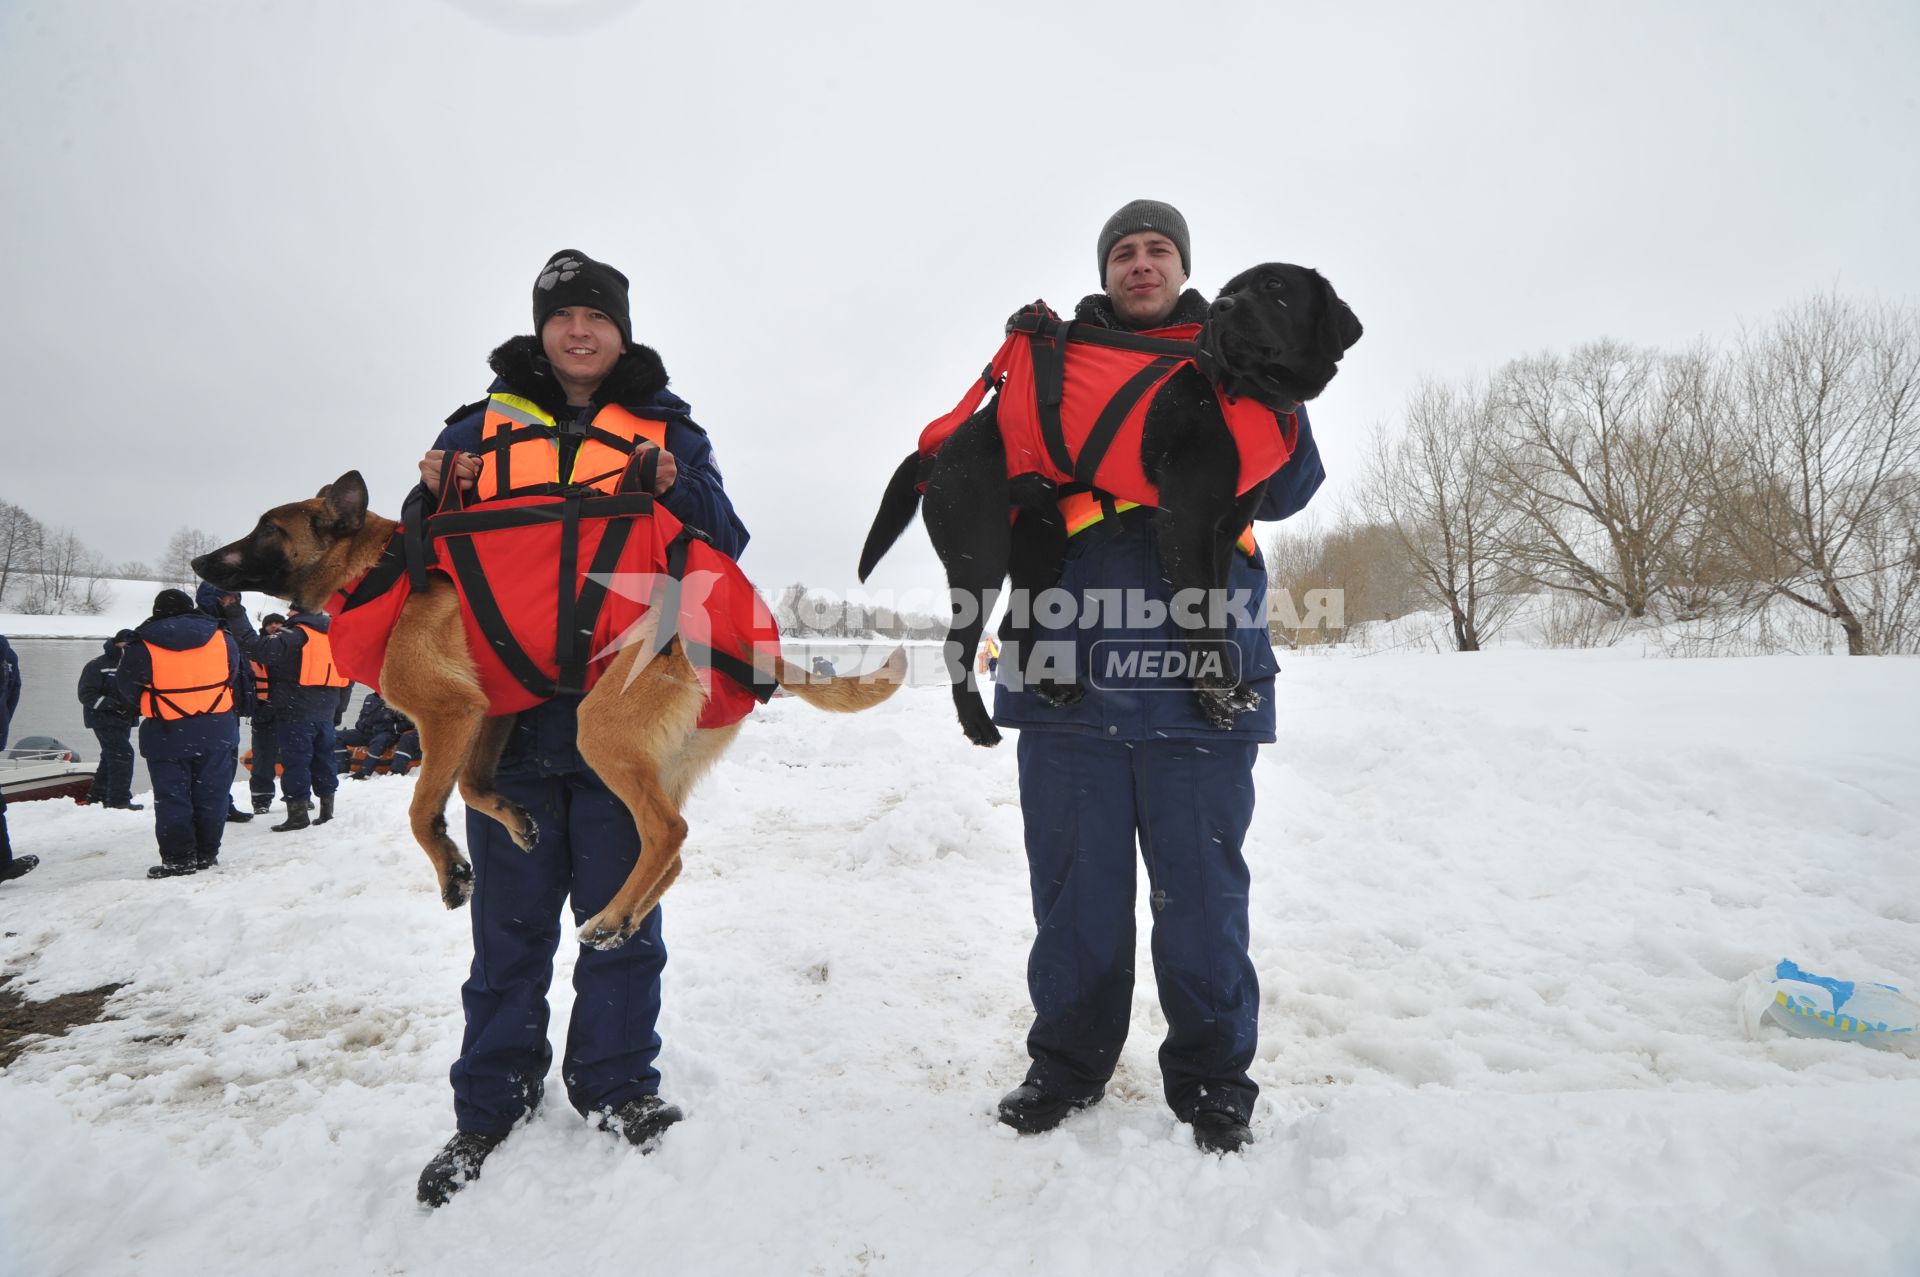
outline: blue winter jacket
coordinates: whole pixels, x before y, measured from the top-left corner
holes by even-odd
[[[128,643],[114,677],[114,690],[123,699],[137,706],[141,693],[151,684],[154,664],[146,643],[171,651],[187,651],[203,646],[222,627],[214,620],[194,611],[175,616],[148,620],[134,630],[137,641]],[[221,747],[231,747],[237,739],[239,717],[232,708],[221,712],[176,719],[145,718],[140,727],[140,753],[147,759],[178,759],[196,756]],[[225,635],[233,702],[237,706],[250,689],[247,670],[231,635]]]
[[[21,694],[21,678],[18,658],[5,637],[0,635],[0,750],[6,747],[11,720]]]
[[[132,635],[130,631],[122,631],[114,637],[103,641],[103,654],[89,661],[83,670],[76,689],[77,697],[83,709],[83,725],[90,730],[100,727],[131,726],[139,717],[137,706],[122,699],[113,685],[114,675],[123,656],[122,638]]]
[[[1239,738],[1267,743],[1275,740],[1274,678],[1278,670],[1267,625],[1268,580],[1264,559],[1233,552],[1229,581],[1230,619],[1227,632],[1239,659],[1238,673],[1261,695],[1260,706],[1236,716],[1232,729],[1214,728],[1202,715],[1183,668],[1177,628],[1170,618],[1146,625],[1171,601],[1171,589],[1162,573],[1151,510],[1127,511],[1071,539],[1060,585],[1074,600],[1074,612],[1059,629],[1038,629],[1036,641],[1060,643],[1085,694],[1073,705],[1056,708],[1033,691],[1008,686],[1017,673],[1004,658],[1000,663],[994,695],[994,722],[1003,727],[1035,731],[1065,731],[1115,740]],[[1255,520],[1282,520],[1302,510],[1326,478],[1304,405],[1299,412],[1299,438],[1288,463],[1271,477]],[[1084,302],[1077,316],[1083,321],[1100,322]],[[1106,605],[1111,598],[1122,601],[1118,617]]]
[[[627,407],[666,414],[665,449],[674,456],[678,474],[674,485],[658,501],[685,524],[706,535],[718,550],[738,560],[750,538],[723,487],[723,479],[705,431],[692,420],[690,404],[663,387],[636,402],[620,400]],[[562,696],[520,713],[502,754],[501,771],[507,774],[554,774],[589,770],[576,749],[578,698]],[[486,401],[479,401],[452,417],[433,444],[434,449],[473,452],[480,446]],[[534,389],[500,376],[490,385],[489,394],[502,391],[543,399]]]
[[[324,633],[330,629],[330,617],[325,613],[291,612],[279,634],[265,636],[256,631],[242,608],[235,604],[227,609],[225,623],[247,657],[265,666],[269,672],[271,708],[278,723],[332,723],[340,705],[342,688],[330,686],[303,686],[298,682],[308,637],[302,625]]]

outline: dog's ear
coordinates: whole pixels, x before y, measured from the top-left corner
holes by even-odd
[[[349,535],[359,530],[364,522],[368,507],[368,491],[358,470],[349,470],[333,483],[321,489],[318,496],[325,504],[332,521],[332,530],[338,535]]]
[[[1331,284],[1317,271],[1309,271],[1321,292],[1321,310],[1318,341],[1327,359],[1337,361],[1345,351],[1358,342],[1364,331],[1362,324],[1349,306],[1335,293]]]

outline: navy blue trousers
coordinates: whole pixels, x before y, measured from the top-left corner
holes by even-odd
[[[335,768],[334,724],[330,721],[314,722],[297,722],[281,721],[277,728],[282,774],[282,792],[288,801],[310,802],[315,793],[326,795],[337,791],[339,782]]]
[[[235,745],[229,740],[181,757],[146,758],[152,786],[157,840],[162,862],[170,864],[184,864],[217,856],[224,832],[236,762]]]
[[[421,750],[418,731],[410,730],[401,735],[394,747],[394,752],[389,762],[390,774],[404,776],[418,763]]]
[[[1103,1093],[1127,1036],[1134,979],[1136,844],[1148,870],[1152,924],[1150,949],[1168,1033],[1158,1053],[1167,1103],[1182,1121],[1208,1109],[1250,1116],[1258,1088],[1248,1075],[1256,1045],[1259,990],[1249,951],[1248,872],[1241,848],[1255,807],[1252,769],[1259,745],[1237,740],[1110,741],[1070,733],[1022,731],[1017,742],[1020,785],[1036,930],[1027,973],[1036,1018],[1029,1035],[1030,1081],[1068,1098],[1089,1100]]]
[[[252,765],[249,777],[249,790],[254,799],[272,802],[276,781],[276,765],[280,764],[279,727],[274,716],[256,711],[251,726]]]
[[[131,786],[134,768],[134,751],[131,739],[132,723],[102,723],[92,729],[100,748],[100,759],[89,796],[90,801],[109,806],[126,806],[131,800]]]
[[[458,1130],[480,1133],[503,1133],[526,1111],[535,1084],[542,1084],[552,1059],[547,995],[569,894],[573,927],[580,925],[611,901],[640,854],[639,837],[626,806],[589,771],[555,775],[498,777],[499,791],[531,812],[540,836],[532,852],[519,851],[499,823],[474,812],[467,817],[468,850],[476,876],[470,905],[475,957],[462,993],[466,1022],[461,1055],[451,1070]],[[659,1090],[657,1021],[665,960],[660,908],[620,948],[605,952],[580,946],[574,973],[575,998],[561,1073],[571,1103],[583,1116]]]

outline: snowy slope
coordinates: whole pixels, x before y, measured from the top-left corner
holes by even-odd
[[[433,1215],[413,1206],[413,1177],[452,1127],[446,1071],[457,1050],[468,919],[439,909],[426,863],[404,832],[405,780],[347,786],[329,830],[274,836],[260,822],[232,829],[219,871],[150,884],[151,826],[139,815],[36,803],[11,810],[16,848],[44,856],[40,871],[0,890],[0,967],[38,998],[123,980],[109,1019],[30,1049],[0,1076],[0,1273],[325,1274],[583,1271],[754,1274],[1756,1274],[1920,1272],[1920,1059],[1847,1044],[1739,1034],[1734,982],[1785,954],[1830,974],[1920,986],[1920,661],[1808,658],[1690,661],[1508,649],[1479,655],[1294,656],[1281,683],[1284,743],[1264,750],[1253,839],[1255,953],[1264,993],[1255,1148],[1238,1160],[1201,1156],[1160,1102],[1144,917],[1134,1032],[1108,1101],[1047,1136],[1020,1139],[992,1122],[993,1100],[1022,1076],[1028,914],[1012,751],[968,746],[941,691],[913,690],[862,719],[826,718],[788,700],[759,715],[693,803],[686,871],[667,899],[666,1091],[689,1115],[650,1158],[590,1130],[559,1097],[493,1157],[481,1182]],[[565,1025],[571,952],[563,952],[553,1021]]]

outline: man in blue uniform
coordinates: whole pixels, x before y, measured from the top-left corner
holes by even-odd
[[[216,865],[228,813],[237,739],[236,705],[251,692],[251,680],[231,637],[181,590],[168,588],[156,595],[151,618],[135,629],[115,675],[115,691],[142,712],[139,747],[151,780],[161,863],[149,869],[150,879],[190,874]]]
[[[636,862],[640,843],[629,811],[582,759],[575,746],[577,697],[563,695],[519,714],[498,768],[498,790],[533,815],[540,837],[530,852],[519,851],[497,821],[469,812],[466,843],[476,879],[470,905],[475,959],[462,992],[466,1023],[461,1055],[451,1070],[457,1131],[419,1176],[418,1199],[437,1207],[479,1174],[481,1163],[540,1101],[550,1064],[547,992],[568,898],[575,927],[607,905]],[[654,491],[663,507],[736,559],[749,539],[725,492],[711,446],[683,400],[666,389],[667,375],[657,353],[633,341],[626,276],[574,249],[550,258],[533,285],[533,335],[512,338],[492,352],[490,398],[457,409],[419,467],[427,489],[439,495],[450,452],[462,454],[451,480],[479,495],[512,490],[499,453],[482,462],[484,424],[494,395],[507,396],[521,429],[543,434],[537,456],[562,485],[578,478],[571,470],[591,427],[596,438],[632,414],[665,426],[659,443],[634,443],[634,453],[657,447]],[[575,967],[575,1002],[560,1072],[570,1101],[581,1114],[646,1151],[682,1113],[659,1097],[657,1020],[665,958],[661,909],[656,908],[632,937],[612,951],[580,947]]]
[[[1150,510],[1140,509],[1102,520],[1072,538],[1061,586],[1084,605],[1057,633],[1039,633],[1038,641],[1068,645],[1084,698],[1060,707],[1004,679],[995,688],[994,721],[1018,730],[1019,780],[1037,932],[1027,971],[1034,1012],[1026,1080],[999,1103],[1000,1121],[1025,1133],[1047,1130],[1101,1098],[1127,1035],[1134,977],[1136,848],[1147,866],[1153,922],[1151,950],[1168,1033],[1159,1054],[1166,1100],[1203,1150],[1231,1153],[1248,1144],[1256,1086],[1248,1075],[1257,1039],[1258,983],[1248,951],[1248,870],[1241,850],[1254,808],[1253,767],[1260,744],[1275,740],[1274,661],[1265,624],[1267,584],[1263,563],[1236,552],[1228,586],[1239,621],[1229,629],[1242,677],[1261,697],[1225,730],[1208,724],[1183,676],[1140,676],[1168,663],[1135,659],[1131,674],[1101,667],[1113,654],[1176,653],[1179,639],[1172,622],[1134,626],[1170,602]],[[1103,290],[1082,300],[1074,318],[1083,324],[1134,331],[1206,321],[1207,301],[1184,286],[1190,269],[1189,235],[1182,214],[1162,202],[1139,200],[1122,207],[1102,228],[1097,245]],[[1304,410],[1292,458],[1269,482],[1258,519],[1284,519],[1304,506],[1325,476]],[[1077,628],[1094,593],[1143,603],[1090,629]]]
[[[6,747],[11,719],[20,697],[21,679],[17,656],[4,636],[0,636],[0,751]],[[0,882],[10,881],[31,872],[39,862],[39,857],[31,855],[13,856],[6,820],[6,805],[4,794],[0,792]]]
[[[138,719],[137,707],[121,699],[112,683],[127,644],[135,639],[132,630],[122,630],[103,644],[102,654],[86,663],[77,686],[77,695],[83,709],[83,724],[94,733],[100,748],[100,760],[89,796],[90,803],[111,808],[141,811],[145,806],[131,801],[134,753],[130,735]]]
[[[339,783],[335,766],[334,718],[345,679],[334,671],[328,637],[330,618],[323,612],[294,611],[276,633],[256,633],[237,596],[226,596],[233,601],[224,604],[225,621],[249,659],[266,667],[270,678],[270,702],[287,810],[287,820],[270,827],[275,833],[297,830],[331,821]]]

